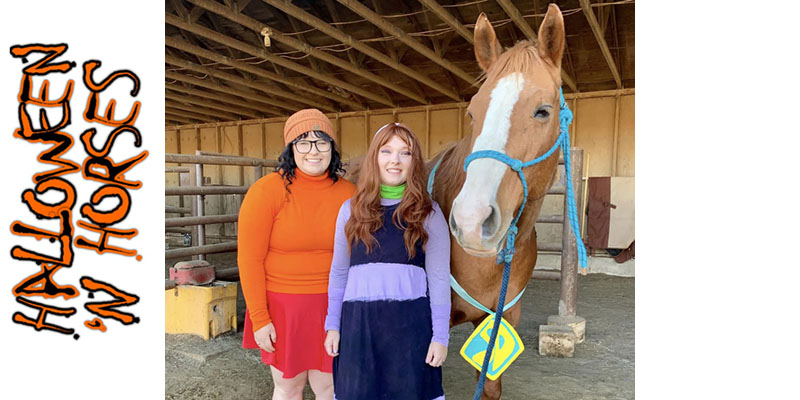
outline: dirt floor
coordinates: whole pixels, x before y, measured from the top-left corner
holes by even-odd
[[[503,375],[503,399],[634,399],[634,296],[635,288],[634,279],[595,274],[579,277],[578,314],[586,319],[586,341],[576,346],[574,358],[551,358],[538,355],[538,325],[546,324],[547,316],[558,314],[559,283],[555,281],[531,281],[523,298],[523,317],[518,330],[526,349]],[[208,341],[194,335],[166,335],[166,399],[270,399],[273,389],[268,367],[262,364],[256,350],[241,349],[243,305],[240,293],[239,306],[239,332],[229,333]],[[471,399],[476,384],[475,370],[464,361],[457,352],[471,332],[471,325],[463,324],[452,329],[448,357],[444,367],[444,388],[447,399]],[[211,263],[223,268],[235,265],[232,253],[208,257]],[[314,399],[310,388],[306,387],[305,399]],[[168,267],[176,260],[167,260]]]

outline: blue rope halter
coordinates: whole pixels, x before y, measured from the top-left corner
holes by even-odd
[[[577,243],[579,265],[583,268],[587,267],[586,251],[579,234],[576,208],[571,179],[571,169],[570,144],[568,128],[573,119],[573,115],[566,102],[563,95],[563,90],[559,89],[560,97],[559,126],[560,134],[553,146],[545,153],[531,161],[525,162],[510,157],[504,153],[492,150],[483,150],[472,153],[466,157],[464,164],[465,171],[471,162],[480,158],[492,158],[504,163],[517,173],[523,186],[524,198],[518,212],[507,231],[507,238],[505,248],[497,255],[497,264],[504,263],[504,268],[500,294],[499,295],[498,304],[504,304],[510,275],[510,267],[515,251],[515,239],[518,232],[517,223],[524,209],[528,196],[528,188],[522,168],[533,166],[548,158],[561,146],[564,156],[567,206],[567,211],[571,228]],[[508,306],[502,307],[498,306],[489,343],[485,353],[481,372],[474,396],[474,400],[479,400],[483,390],[485,379],[503,312]],[[428,181],[428,191],[432,196],[435,173],[441,161],[441,157],[432,171]],[[451,276],[451,282],[455,279]],[[519,299],[519,295],[515,300]]]

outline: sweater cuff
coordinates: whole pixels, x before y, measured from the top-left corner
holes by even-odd
[[[252,325],[252,329],[254,333],[258,331],[260,329],[268,325],[272,322],[272,320],[268,318],[263,322],[256,324],[258,323],[253,322]]]
[[[450,308],[450,304],[445,304],[439,305],[431,304],[432,318],[432,323],[433,335],[432,340],[445,346],[447,346],[449,341],[449,330]]]
[[[268,311],[258,312],[254,313],[252,309],[249,309],[249,315],[252,326],[253,332],[255,332],[271,323],[272,321],[271,317]]]
[[[329,315],[326,318],[324,328],[326,332],[331,330],[340,331],[340,318]]]

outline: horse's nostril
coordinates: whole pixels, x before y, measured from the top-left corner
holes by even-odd
[[[482,237],[487,238],[492,237],[496,232],[499,226],[499,213],[494,205],[490,206],[491,212],[487,217],[482,224]]]
[[[459,230],[458,226],[455,221],[453,214],[451,213],[449,217],[449,226],[452,233],[457,237],[459,236]]]

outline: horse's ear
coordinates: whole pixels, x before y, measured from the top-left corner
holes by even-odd
[[[541,57],[560,69],[565,43],[565,33],[563,16],[558,6],[552,3],[548,6],[548,10],[538,32],[538,48]]]
[[[487,72],[491,66],[497,59],[503,51],[502,47],[497,38],[494,30],[491,24],[485,14],[482,11],[477,20],[474,31],[474,46],[476,58],[483,71]]]

